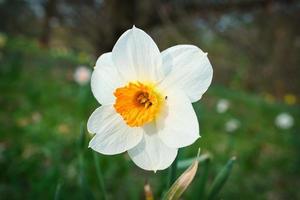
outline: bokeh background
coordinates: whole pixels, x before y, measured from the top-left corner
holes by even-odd
[[[145,30],[157,43],[161,51],[176,44],[195,44],[207,53],[214,69],[214,76],[212,85],[200,101],[194,104],[200,123],[202,137],[192,146],[182,149],[179,156],[180,160],[194,157],[199,146],[204,154],[211,155],[208,169],[204,170],[201,163],[195,180],[184,195],[182,199],[198,199],[201,176],[207,175],[206,191],[218,172],[233,155],[237,159],[229,179],[219,195],[219,199],[262,199],[275,200],[300,199],[300,110],[299,102],[300,86],[300,2],[295,0],[206,0],[200,1],[190,0],[0,0],[0,199],[53,199],[59,187],[61,199],[102,199],[92,150],[86,147],[91,136],[86,131],[86,122],[89,116],[99,105],[90,91],[89,77],[98,56],[111,50],[119,36],[134,25]],[[135,166],[126,154],[107,156],[97,154],[97,161],[101,168],[108,199],[144,199],[143,187],[146,181],[151,185],[154,195],[158,199],[167,186],[168,170],[155,173],[144,171]]]

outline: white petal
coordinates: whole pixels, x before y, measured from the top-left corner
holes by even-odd
[[[119,38],[112,51],[113,60],[115,64],[122,76],[127,81],[151,81],[156,82],[162,79],[163,73],[160,69],[161,65],[161,55],[159,50],[157,46],[150,36],[146,34],[143,30],[133,27],[132,29],[128,30]]]
[[[177,45],[166,50],[162,52],[163,63],[162,65],[166,76],[165,80],[161,84],[161,88],[167,88],[175,84],[183,90],[187,95],[190,99],[191,103],[199,100],[208,88],[211,83],[213,74],[213,70],[211,65],[207,57],[207,54],[202,51],[198,47],[190,45]]]
[[[109,155],[122,153],[132,148],[138,144],[141,140],[144,132],[142,128],[132,128],[126,125],[121,116],[117,114],[112,106],[106,105],[108,106],[102,106],[98,108],[93,112],[88,121],[87,125],[88,131],[92,133],[96,133],[90,142],[89,145],[92,149],[100,153]]]
[[[119,74],[112,61],[111,54],[112,53],[105,53],[100,56],[97,61],[91,79],[91,88],[94,95],[100,104],[105,105],[114,103],[115,99],[114,95],[113,94],[116,88],[123,86],[125,84],[121,78]]]
[[[137,146],[133,148],[128,151],[129,155],[135,164],[141,168],[145,170],[152,170],[154,171],[161,170],[165,169],[170,166],[175,159],[177,154],[178,149],[174,148],[171,148],[165,145],[158,136],[157,133],[154,123],[144,126],[145,132],[144,136],[142,140]]]
[[[196,114],[189,99],[183,91],[177,89],[173,89],[168,91],[166,100],[161,112],[156,120],[158,131],[159,129],[159,135],[163,142],[167,145],[174,148],[178,148],[182,147],[187,146],[195,142],[199,137],[199,126]]]

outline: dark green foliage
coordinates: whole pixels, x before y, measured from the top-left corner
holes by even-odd
[[[73,70],[80,64],[86,65],[92,69],[96,59],[87,58],[74,53],[60,50],[41,50],[36,43],[22,38],[8,38],[4,47],[0,49],[0,161],[0,199],[53,199],[55,195],[62,199],[99,199],[102,195],[99,185],[99,175],[95,166],[92,149],[88,149],[88,142],[91,138],[86,129],[86,121],[90,115],[99,105],[92,95],[89,85],[79,86],[73,80]],[[247,92],[213,84],[201,101],[194,104],[200,123],[201,138],[192,146],[182,149],[181,159],[193,157],[200,146],[203,154],[210,152],[212,159],[209,163],[200,163],[199,170],[192,185],[184,195],[184,199],[197,199],[207,193],[215,178],[229,158],[235,155],[238,159],[229,178],[219,194],[218,198],[227,199],[299,199],[300,178],[299,174],[300,164],[299,157],[300,151],[299,126],[300,114],[299,105],[289,106],[279,102],[266,101],[261,95],[247,93]],[[102,172],[108,199],[143,199],[143,186],[146,179],[151,185],[155,196],[159,197],[164,189],[167,177],[167,170],[155,173],[142,171],[132,163],[126,154],[111,156],[105,156],[97,154]],[[274,120],[277,114],[284,111],[290,113],[295,119],[294,127],[288,130],[282,130],[274,126]],[[232,103],[227,113],[220,114],[215,111],[216,101],[221,98],[226,98]],[[240,129],[228,134],[224,129],[224,124],[231,118],[237,118],[241,123]]]
[[[209,191],[208,196],[208,200],[211,200],[216,198],[229,177],[234,163],[236,159],[237,158],[233,157],[227,163],[219,172],[212,183],[212,184]]]

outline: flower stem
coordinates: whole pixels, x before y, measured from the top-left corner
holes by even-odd
[[[96,169],[97,176],[99,183],[100,188],[102,197],[103,200],[106,200],[106,192],[103,178],[102,173],[99,162],[99,158],[96,152],[93,152],[94,161]]]
[[[178,150],[178,154],[174,161],[169,169],[169,177],[167,185],[167,188],[170,188],[175,181],[176,180],[177,168],[178,159],[179,155],[179,151]]]
[[[62,184],[59,182],[58,183],[56,187],[55,195],[54,200],[59,200],[60,198]]]

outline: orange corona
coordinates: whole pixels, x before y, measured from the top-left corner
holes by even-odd
[[[115,110],[121,115],[127,124],[131,127],[138,127],[150,122],[154,120],[161,106],[162,100],[161,96],[155,89],[153,85],[149,84],[143,84],[139,82],[131,82],[123,87],[117,88],[114,93],[116,100],[114,106]]]

